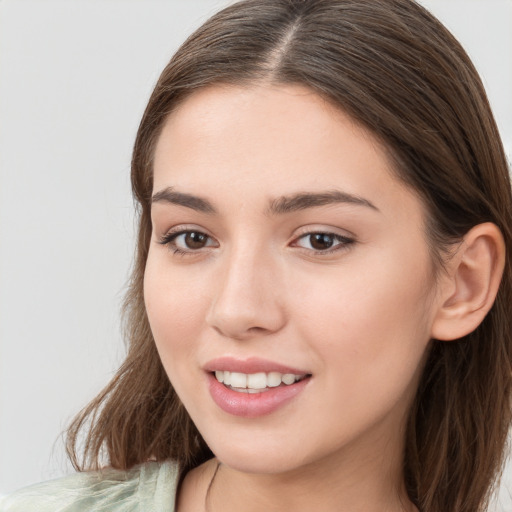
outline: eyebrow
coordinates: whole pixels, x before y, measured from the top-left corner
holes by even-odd
[[[183,206],[201,212],[208,214],[215,214],[218,212],[208,200],[190,194],[178,192],[171,187],[167,187],[152,196],[152,204],[162,202]]]
[[[338,190],[331,190],[323,192],[317,193],[304,192],[278,198],[271,201],[266,214],[284,214],[309,208],[329,205],[342,203],[363,206],[379,211],[378,208],[369,201],[361,197]]]
[[[328,191],[316,193],[308,192],[303,192],[281,197],[271,200],[265,213],[268,215],[280,215],[310,208],[335,204],[350,204],[362,206],[378,211],[380,210],[367,199],[338,190],[328,190]],[[161,202],[179,205],[210,215],[214,215],[218,213],[214,206],[206,199],[193,195],[176,191],[171,187],[167,187],[152,195],[152,204]]]

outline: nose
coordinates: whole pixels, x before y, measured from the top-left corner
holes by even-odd
[[[222,263],[217,274],[214,279],[214,296],[206,320],[209,325],[222,335],[231,339],[244,340],[254,337],[269,335],[280,330],[286,324],[286,316],[283,301],[284,293],[279,276],[278,265],[270,255],[264,255],[253,249],[235,251]]]

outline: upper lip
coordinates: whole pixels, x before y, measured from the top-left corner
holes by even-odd
[[[232,357],[228,357],[224,356],[210,360],[203,367],[204,370],[209,372],[220,371],[226,371],[250,374],[262,372],[268,373],[273,372],[278,372],[283,374],[308,375],[310,372],[304,370],[291,367],[283,364],[260,358],[254,357],[246,359],[239,359]]]

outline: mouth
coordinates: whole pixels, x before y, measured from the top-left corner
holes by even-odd
[[[305,390],[312,379],[312,374],[306,371],[258,358],[253,358],[242,360],[229,357],[223,357],[209,362],[202,368],[207,372],[210,394],[215,404],[226,413],[240,417],[253,418],[268,415],[282,408]]]
[[[235,372],[224,370],[217,370],[212,372],[216,380],[221,383],[230,390],[240,393],[244,393],[253,394],[267,392],[272,389],[282,386],[290,386],[311,376],[310,374],[281,373],[276,371],[268,372],[247,373]]]

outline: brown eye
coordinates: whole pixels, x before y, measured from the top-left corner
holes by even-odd
[[[309,235],[310,239],[310,243],[311,247],[317,250],[324,250],[329,249],[333,246],[334,242],[334,236],[329,234],[321,233],[314,233]]]
[[[159,242],[160,244],[168,246],[174,253],[179,253],[184,254],[189,253],[193,253],[205,248],[218,247],[218,245],[213,238],[203,232],[190,230],[185,230],[173,233],[172,232],[164,236]]]
[[[312,233],[307,233],[298,238],[293,245],[306,249],[314,253],[318,253],[319,255],[333,252],[344,249],[355,242],[354,239],[344,236],[327,232],[310,232]]]
[[[206,246],[208,240],[208,236],[203,233],[199,232],[187,232],[184,237],[184,242],[187,248],[192,249],[200,249]]]

